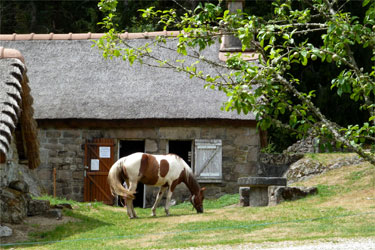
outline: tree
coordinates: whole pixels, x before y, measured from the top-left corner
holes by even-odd
[[[152,45],[164,46],[168,37],[159,37],[154,43],[135,48],[125,41],[119,38],[117,26],[112,22],[115,16],[116,0],[103,0],[98,4],[107,15],[101,24],[109,30],[102,39],[96,42],[97,47],[102,50],[105,57],[121,57],[131,63],[136,62],[145,63],[144,59],[148,58],[147,64],[154,60],[153,66],[165,67],[181,71],[204,80],[205,86],[225,92],[228,97],[224,110],[248,113],[255,113],[260,129],[267,129],[272,125],[292,131],[300,138],[310,133],[329,142],[328,147],[333,142],[339,147],[344,147],[357,153],[375,166],[375,156],[373,152],[364,149],[364,143],[375,144],[375,1],[363,0],[361,8],[363,15],[362,19],[345,10],[345,6],[351,1],[323,0],[304,1],[280,0],[272,2],[274,12],[268,18],[245,14],[241,11],[233,12],[224,9],[221,2],[217,5],[210,3],[200,4],[192,11],[187,9],[183,15],[177,15],[175,9],[161,11],[151,7],[141,11],[144,18],[157,18],[166,31],[169,27],[175,27],[182,31],[176,38],[178,42],[175,51],[182,55],[197,60],[189,66],[183,59],[172,62],[155,56],[152,52]],[[316,91],[300,83],[304,79],[295,68],[308,67],[316,61],[334,68],[339,72],[330,79],[330,90],[339,97],[347,96],[358,105],[357,111],[366,112],[367,121],[343,126],[328,118],[313,101],[319,98]],[[223,64],[211,61],[204,57],[202,52],[224,35],[235,36],[241,41],[243,51],[252,50],[259,54],[259,63],[253,63],[245,60],[242,52],[228,55],[229,59]],[[219,69],[217,75],[210,75],[196,69],[198,63],[208,63]],[[360,58],[353,52],[359,48],[370,56],[366,58]]]
[[[15,33],[48,33],[52,32],[57,33],[66,33],[71,32],[75,33],[84,32],[95,32],[99,31],[96,24],[102,18],[101,14],[98,10],[95,2],[89,0],[73,1],[65,1],[61,0],[49,1],[21,0],[15,1],[4,0],[0,2],[0,33],[4,34]]]
[[[103,32],[97,24],[102,18],[102,14],[97,7],[97,2],[90,0],[72,0],[68,1],[64,0],[45,1],[37,0],[0,0],[0,33],[4,34],[19,33],[68,33]],[[178,13],[182,12],[184,7],[196,7],[196,0],[186,0],[177,2],[152,0],[145,1],[131,0],[124,0],[118,2],[117,9],[118,14],[116,21],[118,23],[129,32],[135,32],[150,31],[164,28],[145,21],[140,18],[141,13],[137,12],[137,9],[144,9],[154,5],[159,9],[171,8],[172,7],[176,9]]]

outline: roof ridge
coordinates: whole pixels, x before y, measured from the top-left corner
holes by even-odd
[[[14,49],[6,48],[0,46],[0,59],[15,58],[19,59],[22,63],[26,63],[25,62],[24,58],[22,54],[19,50]]]
[[[102,37],[105,33],[93,33],[90,32],[86,33],[74,33],[56,34],[52,33],[46,34],[37,34],[33,33],[27,34],[19,34],[15,33],[11,34],[0,34],[0,40],[6,41],[27,40],[81,40],[98,39]],[[127,32],[119,34],[120,38],[125,39],[142,39],[153,38],[159,36],[167,36],[174,37],[178,35],[181,31],[157,31],[155,32],[129,33]]]

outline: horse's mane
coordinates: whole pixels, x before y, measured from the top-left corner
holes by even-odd
[[[196,179],[195,180],[195,176],[191,168],[180,156],[176,155],[176,159],[184,168],[186,181],[187,187],[188,185],[190,190],[191,188],[191,191],[198,191],[200,190],[200,186]]]
[[[179,156],[175,154],[168,154],[174,156],[175,156],[176,160],[177,162],[178,160],[178,163],[184,167],[185,174],[186,178],[186,182],[189,182],[189,179],[194,176],[193,172],[190,166],[186,163],[184,159]]]

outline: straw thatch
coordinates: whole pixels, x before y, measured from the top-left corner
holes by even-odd
[[[0,143],[0,152],[6,155],[10,148],[11,142],[14,138],[14,132],[17,126],[20,134],[16,139],[21,141],[15,144],[22,145],[22,150],[25,151],[29,166],[30,169],[34,169],[40,164],[39,153],[39,143],[37,137],[37,126],[33,116],[34,111],[32,107],[33,100],[30,94],[30,89],[28,85],[28,80],[25,66],[21,60],[14,58],[3,58],[7,56],[2,55],[0,61]]]
[[[93,42],[89,40],[33,40],[0,41],[3,46],[10,46],[21,51],[28,63],[28,74],[35,103],[35,119],[93,119],[116,120],[159,119],[212,119],[235,120],[255,120],[253,115],[239,115],[234,112],[226,112],[219,109],[227,98],[224,93],[216,90],[204,89],[204,82],[199,79],[191,79],[183,73],[167,69],[155,68],[137,64],[132,66],[118,59],[110,60],[104,60],[99,50],[92,47]],[[172,61],[178,57],[168,49],[156,47],[153,53],[157,56],[161,56]],[[216,43],[205,51],[205,57],[218,61],[220,44]],[[152,38],[127,40],[134,46],[139,46],[152,41]],[[207,64],[198,69],[206,72],[215,73],[213,68]],[[174,47],[176,42],[170,40],[165,46]]]

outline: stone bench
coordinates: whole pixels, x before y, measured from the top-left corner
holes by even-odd
[[[286,178],[278,177],[242,177],[238,179],[239,190],[240,192],[240,200],[241,206],[250,206],[254,207],[263,206],[268,206],[269,202],[268,187],[271,186],[286,186],[287,182]]]

